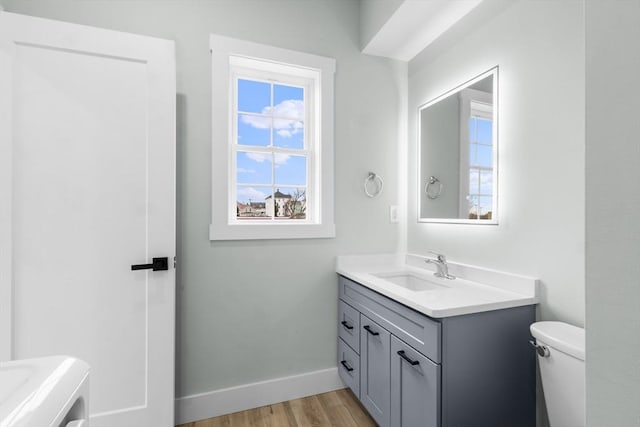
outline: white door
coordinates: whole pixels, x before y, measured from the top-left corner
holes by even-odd
[[[175,64],[173,42],[153,38],[0,12],[0,361],[64,353],[78,357],[90,363],[90,409],[93,427],[172,426],[174,401],[175,247]],[[131,265],[151,263],[153,257],[168,257],[168,270],[132,270]]]

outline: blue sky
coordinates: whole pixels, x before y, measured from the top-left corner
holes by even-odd
[[[304,88],[243,79],[238,79],[238,113],[255,113],[253,114],[238,114],[238,144],[243,145],[266,146],[270,145],[273,132],[273,145],[278,147],[298,149],[304,149]],[[273,106],[271,102],[271,89],[273,85]]]
[[[274,172],[275,170],[274,182],[275,186],[290,185],[300,185],[305,186],[307,182],[307,173],[306,156],[300,156],[275,153],[277,154],[245,151],[239,151],[236,157],[237,182],[240,184],[263,184],[267,185],[272,183],[272,165],[275,165]]]
[[[493,161],[492,132],[492,121],[473,117],[471,117],[469,122],[470,140],[471,143],[469,157],[470,165],[482,166],[491,168]]]
[[[469,171],[469,192],[472,194],[479,194],[491,195],[493,192],[493,172],[490,170],[482,170],[471,168]]]
[[[261,113],[268,114],[271,106],[271,83],[244,79],[238,79],[238,111],[244,112]],[[303,100],[304,92],[303,88],[298,87],[275,84],[273,85],[274,97],[274,105],[278,105],[285,101],[292,100]],[[298,118],[302,119],[304,115],[295,115],[291,118]]]
[[[243,79],[238,79],[238,111],[258,113],[262,113],[266,107],[270,107],[271,103],[271,92],[270,83],[261,82]]]

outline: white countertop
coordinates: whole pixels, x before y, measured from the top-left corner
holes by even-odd
[[[457,279],[452,280],[434,277],[435,268],[423,261],[428,257],[409,254],[387,254],[385,255],[339,256],[336,263],[336,272],[348,278],[430,317],[439,318],[494,310],[529,305],[538,304],[538,279],[452,262],[448,262],[449,270]],[[413,291],[377,276],[378,274],[407,272],[440,286],[435,290]]]

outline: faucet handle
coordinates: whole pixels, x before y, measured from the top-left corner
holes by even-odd
[[[442,262],[446,262],[446,258],[445,255],[438,253],[434,251],[428,251],[428,253],[430,253],[434,255],[436,255],[438,261]]]

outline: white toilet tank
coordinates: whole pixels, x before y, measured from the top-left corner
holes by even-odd
[[[585,329],[561,322],[551,321],[543,321],[532,324],[530,329],[538,347],[538,358],[542,383],[549,420],[550,427],[585,427]]]

